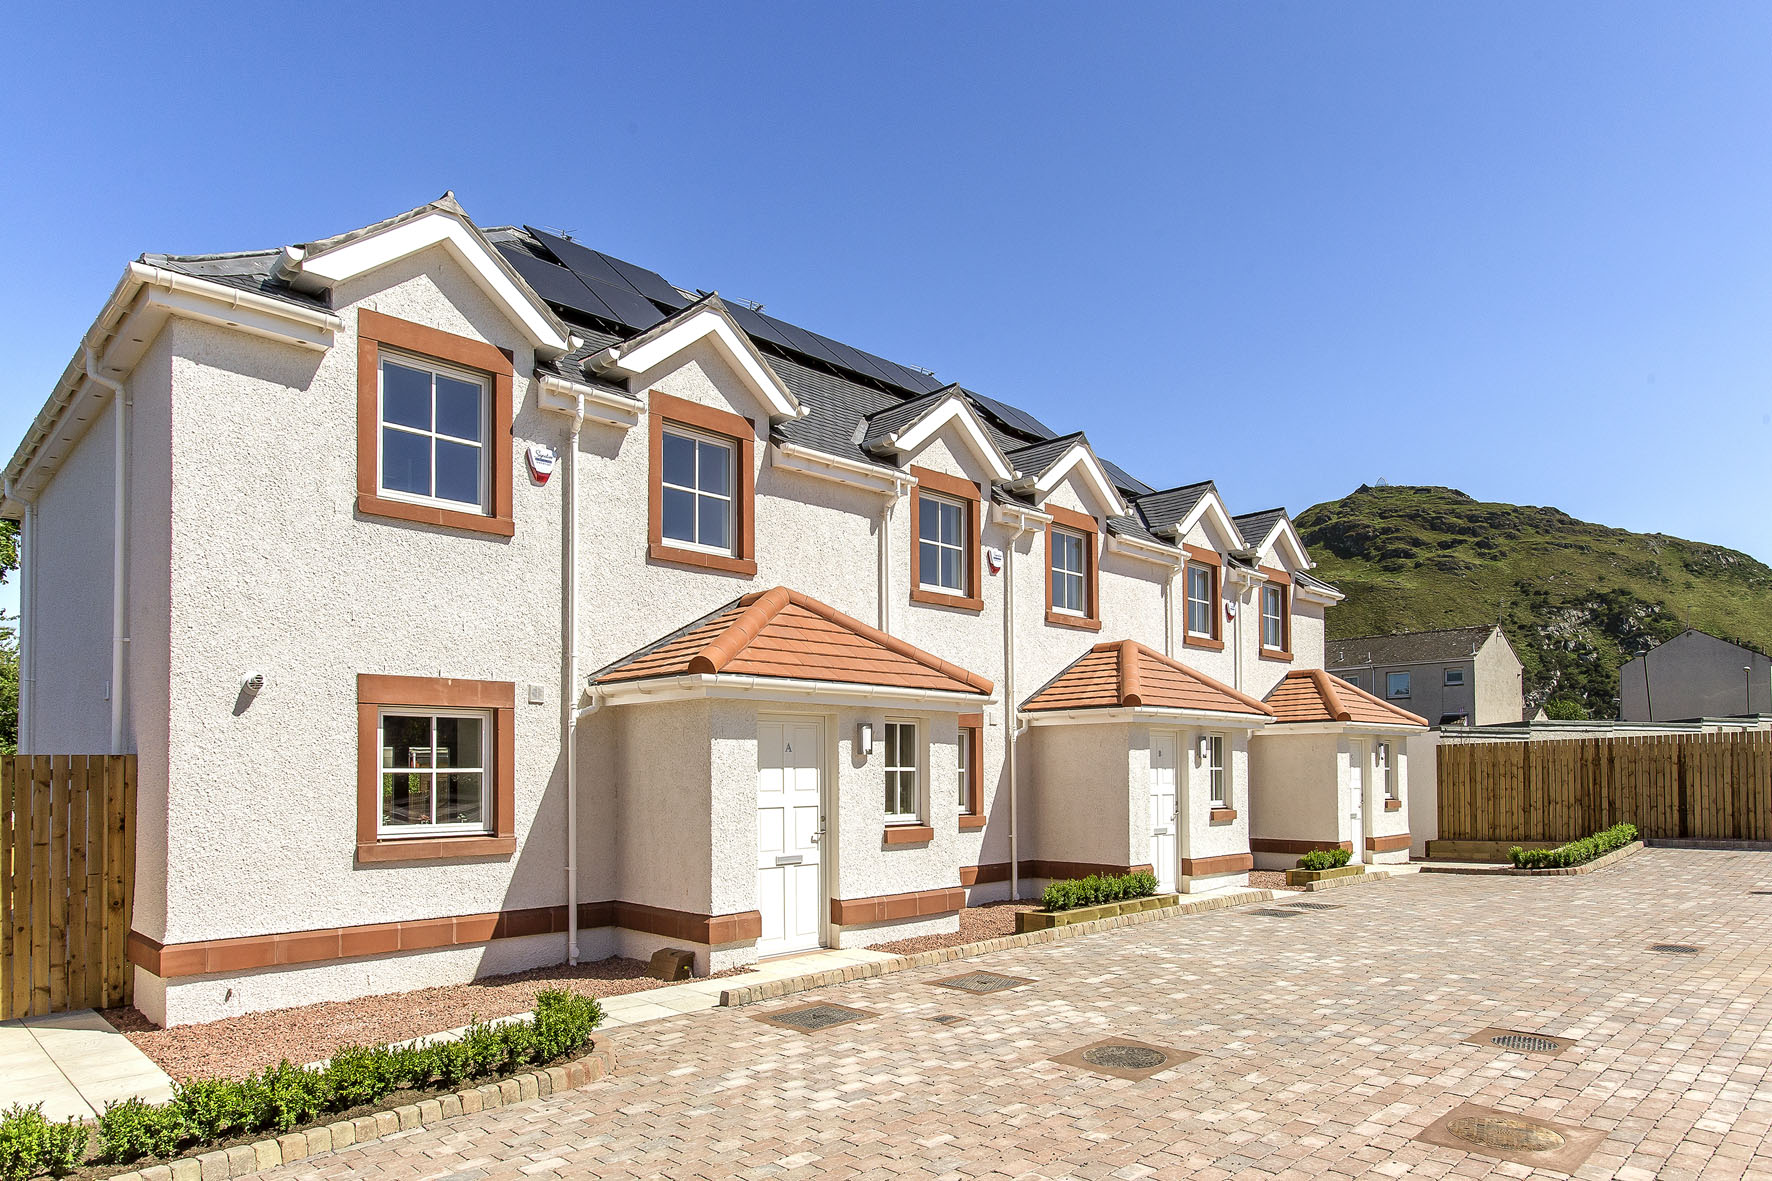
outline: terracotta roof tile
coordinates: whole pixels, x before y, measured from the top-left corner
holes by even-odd
[[[693,674],[723,674],[801,679],[984,695],[992,693],[992,682],[846,615],[821,602],[784,587],[746,596],[677,633],[612,665],[592,677],[595,684],[619,684],[649,678]]]
[[[1022,707],[1030,712],[1098,708],[1157,708],[1267,716],[1272,712],[1261,702],[1132,640],[1099,643],[1032,696]]]
[[[1344,680],[1321,670],[1290,670],[1265,699],[1279,722],[1288,723],[1348,721],[1365,723],[1427,727],[1425,719],[1396,707]]]

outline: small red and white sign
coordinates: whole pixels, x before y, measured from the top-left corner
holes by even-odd
[[[527,463],[533,478],[538,485],[546,485],[558,461],[558,454],[552,449],[541,443],[530,443],[527,449]]]

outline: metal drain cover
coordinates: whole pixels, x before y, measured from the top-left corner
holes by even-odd
[[[1558,1050],[1560,1043],[1553,1039],[1525,1034],[1504,1034],[1489,1038],[1491,1043],[1507,1049],[1525,1052],[1546,1052]]]
[[[985,971],[977,971],[929,982],[934,985],[977,994],[987,994],[1014,988],[1033,983],[1031,979],[1008,976]]]
[[[1511,1116],[1477,1115],[1454,1119],[1446,1125],[1446,1130],[1457,1138],[1485,1148],[1533,1152],[1550,1152],[1564,1147],[1567,1142],[1564,1136],[1547,1126]]]
[[[1672,954],[1695,954],[1701,949],[1695,945],[1676,943],[1658,943],[1650,945],[1650,951]]]
[[[1488,1027],[1463,1040],[1467,1043],[1492,1048],[1499,1048],[1521,1054],[1557,1055],[1576,1044],[1573,1040],[1540,1033],[1497,1027]]]
[[[1111,1037],[1051,1058],[1054,1062],[1120,1078],[1137,1080],[1192,1060],[1197,1054],[1154,1045],[1126,1037]]]
[[[833,1004],[813,1004],[766,1014],[755,1015],[755,1019],[766,1023],[807,1033],[814,1032],[862,1019],[870,1015],[862,1011]]]
[[[1159,1051],[1138,1045],[1118,1044],[1108,1044],[1089,1049],[1083,1053],[1083,1059],[1093,1065],[1140,1071],[1159,1069],[1167,1060],[1167,1056]]]
[[[1342,908],[1342,904],[1333,904],[1314,902],[1291,902],[1282,904],[1287,907],[1299,909],[1322,911]]]
[[[1300,912],[1293,910],[1258,908],[1247,912],[1253,915],[1268,917],[1302,917]]]
[[[932,1017],[931,1020],[937,1023],[949,1026],[964,1022],[966,1018],[959,1015],[945,1014]]]

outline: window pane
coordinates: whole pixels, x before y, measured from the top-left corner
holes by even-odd
[[[452,768],[482,769],[485,765],[482,740],[483,722],[478,718],[439,717],[436,722],[437,743],[436,764],[439,769]]]
[[[382,790],[382,824],[389,827],[405,825],[426,824],[430,823],[430,774],[384,774]]]
[[[666,538],[690,542],[695,542],[695,497],[693,493],[667,487],[662,490],[662,533]]]
[[[959,554],[956,550],[944,547],[939,550],[939,569],[938,584],[943,587],[956,590],[961,589],[961,578],[959,568]]]
[[[440,824],[480,824],[483,820],[482,795],[482,774],[477,772],[439,774],[437,790],[436,822]]]
[[[934,584],[939,584],[940,548],[931,541],[919,541],[919,582]]]
[[[917,764],[915,743],[916,731],[915,727],[910,725],[901,725],[897,727],[899,742],[899,747],[897,765],[902,768],[909,769],[915,768]]]
[[[940,507],[939,519],[940,523],[940,539],[944,544],[958,546],[961,541],[961,530],[962,512],[957,506],[943,503]]]
[[[432,426],[431,377],[429,373],[389,361],[382,361],[383,388],[382,401],[383,421],[429,430]]]
[[[382,487],[387,490],[427,496],[431,494],[430,450],[431,442],[429,437],[392,429],[383,428]]]
[[[662,438],[662,476],[665,483],[690,488],[695,487],[695,442],[688,438],[666,432]]]
[[[478,384],[439,374],[436,378],[436,429],[438,433],[478,442],[482,441],[481,423],[484,398],[482,387]]]
[[[482,450],[477,446],[452,442],[439,438],[436,442],[436,485],[433,495],[438,498],[477,505],[481,503],[480,485]]]
[[[729,548],[729,502],[715,497],[699,497],[698,502],[699,532],[697,539],[700,544],[723,549]]]
[[[730,468],[731,449],[718,444],[702,441],[697,444],[700,464],[697,487],[703,491],[714,492],[724,496],[731,495]]]
[[[926,496],[919,499],[918,537],[926,541],[934,541],[939,539],[940,531],[939,519],[941,506],[939,501]]]
[[[430,768],[431,718],[423,716],[384,715],[382,722],[382,764],[384,769],[405,768]]]

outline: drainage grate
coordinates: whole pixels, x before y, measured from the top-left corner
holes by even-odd
[[[1672,954],[1693,954],[1699,952],[1700,948],[1695,945],[1676,943],[1659,943],[1650,945],[1650,951]]]
[[[1033,983],[1031,979],[1008,976],[985,971],[977,971],[930,982],[935,985],[976,994],[987,994],[1014,988]]]
[[[1772,889],[1757,889],[1748,891],[1748,895],[1759,896],[1772,896]]]
[[[862,1019],[870,1015],[865,1012],[833,1004],[814,1004],[772,1013],[755,1015],[757,1020],[802,1032],[814,1032]]]
[[[1121,1036],[1107,1038],[1053,1057],[1050,1061],[1115,1077],[1136,1081],[1187,1062],[1198,1056],[1193,1052],[1152,1045],[1128,1037]]]
[[[1303,917],[1300,912],[1293,910],[1259,908],[1247,912],[1253,915],[1268,917]]]
[[[931,1020],[937,1023],[949,1026],[964,1022],[966,1018],[960,1015],[945,1014],[932,1017]]]
[[[1554,1151],[1563,1147],[1567,1142],[1564,1136],[1547,1126],[1522,1119],[1504,1116],[1470,1116],[1454,1119],[1446,1125],[1446,1130],[1457,1138],[1487,1148],[1539,1153]]]
[[[1492,1044],[1511,1050],[1526,1052],[1551,1052],[1561,1049],[1562,1043],[1555,1039],[1535,1035],[1511,1033],[1493,1036],[1489,1039]]]
[[[1139,1045],[1109,1044],[1089,1049],[1082,1054],[1084,1060],[1094,1065],[1124,1070],[1142,1071],[1155,1069],[1167,1062],[1167,1055],[1153,1049]]]
[[[1342,908],[1342,904],[1333,904],[1314,902],[1289,902],[1281,905],[1292,908],[1321,911],[1338,909]]]

